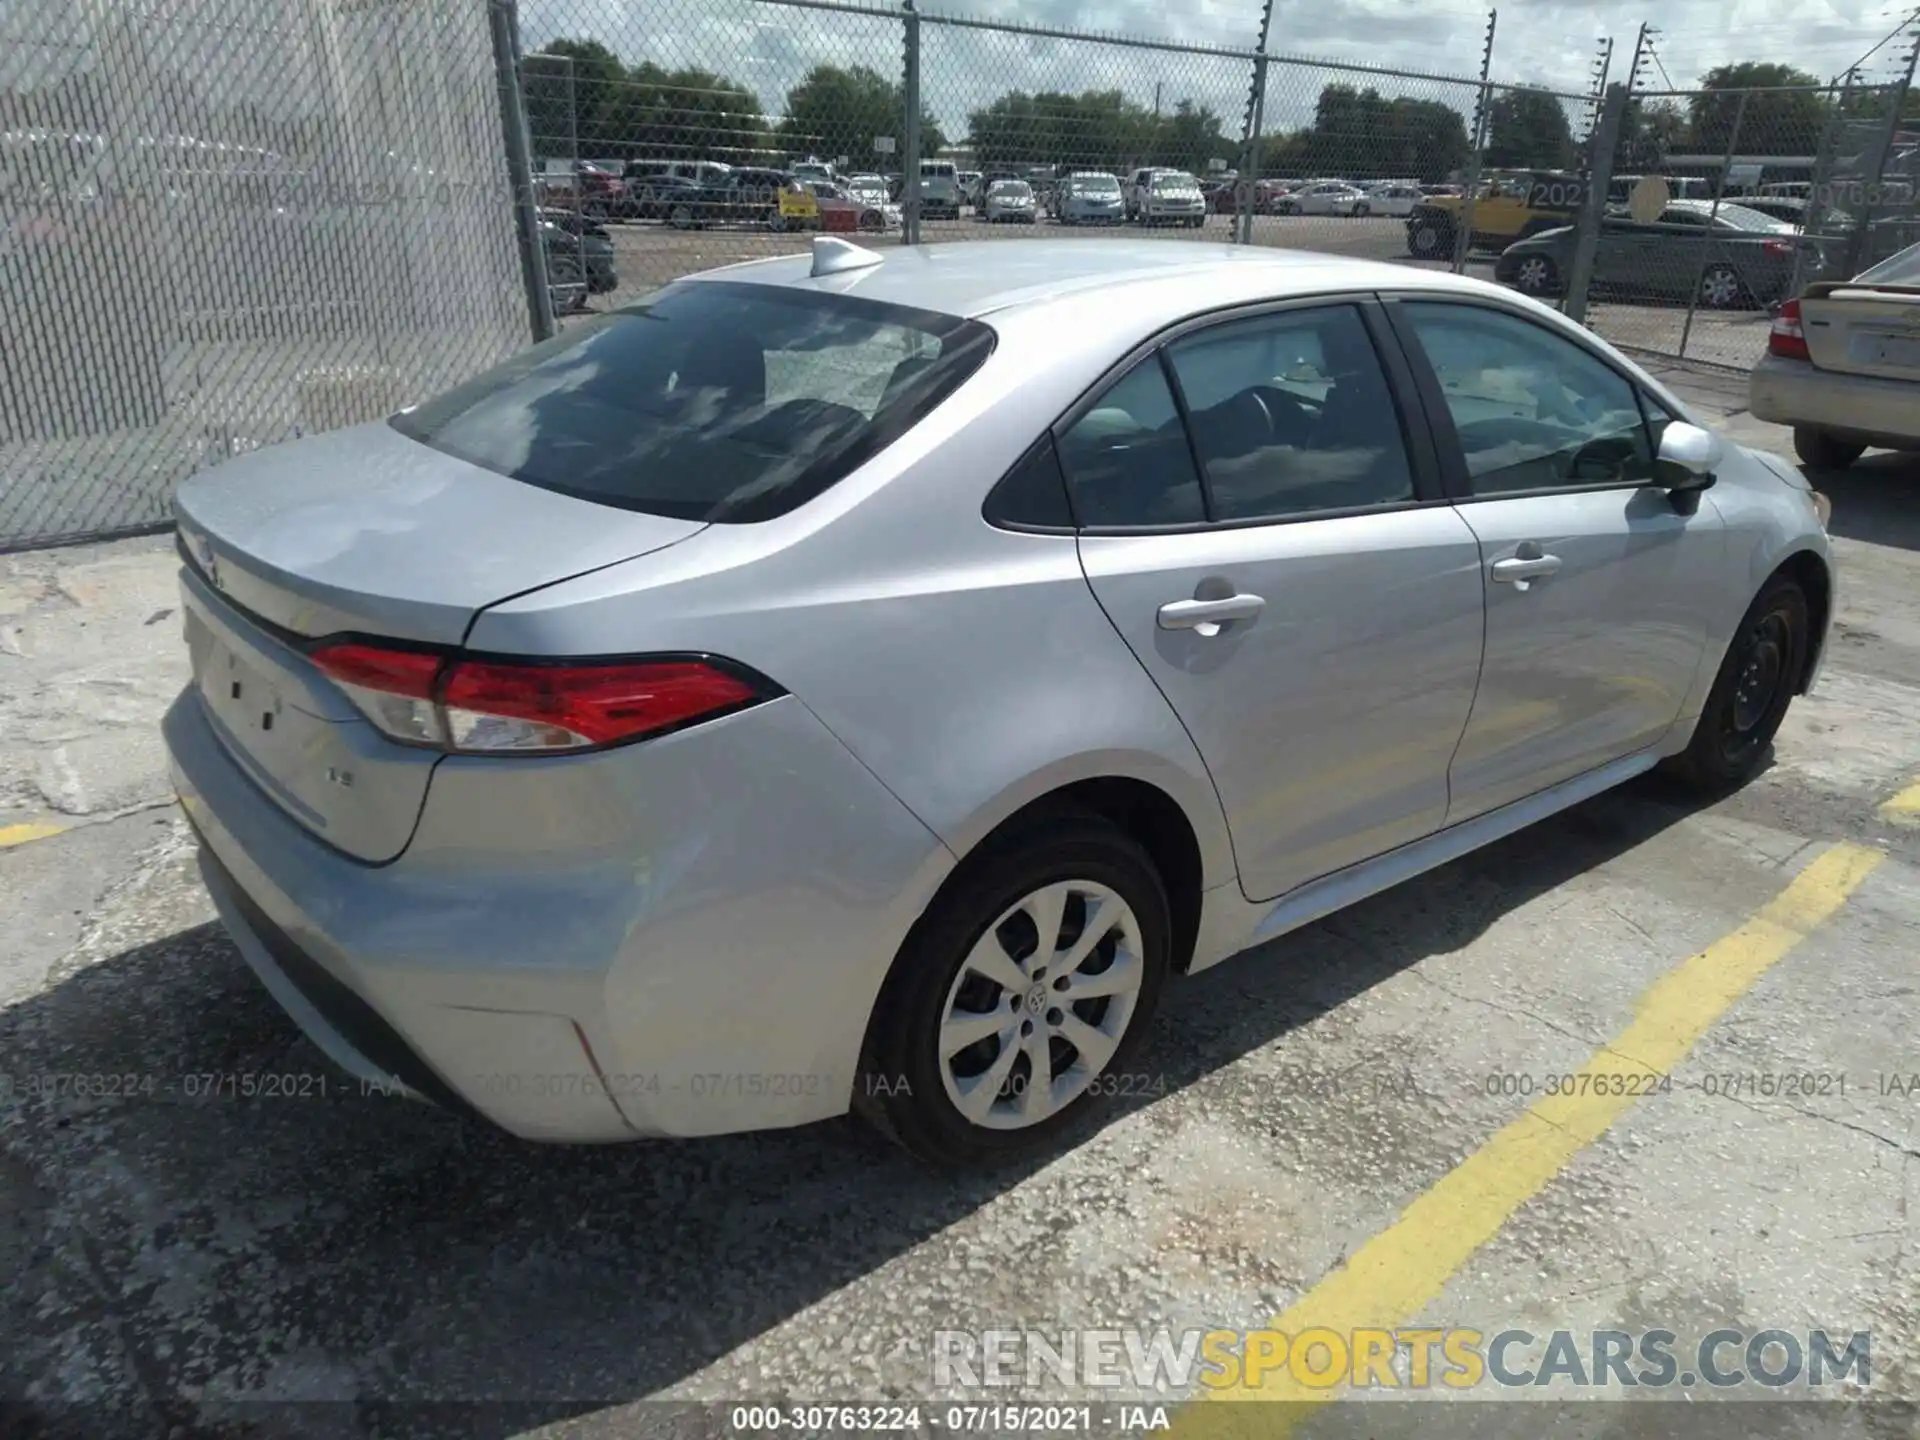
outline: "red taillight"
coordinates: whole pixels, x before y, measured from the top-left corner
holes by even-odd
[[[465,753],[555,753],[642,739],[767,698],[771,692],[721,664],[699,659],[667,659],[572,665],[473,660],[346,641],[320,647],[309,658],[390,738]]]
[[[1791,258],[1794,254],[1797,248],[1792,242],[1778,239],[1771,239],[1763,242],[1763,253],[1771,257],[1780,258]]]
[[[548,666],[459,661],[452,668],[441,696],[454,748],[487,750],[566,749],[642,738],[760,699],[759,689],[730,673],[702,661],[664,661],[582,666]]]
[[[343,685],[371,689],[409,699],[429,699],[444,659],[440,655],[423,652],[399,651],[358,643],[339,643],[325,646],[311,653],[309,659],[331,679]]]
[[[1810,361],[1810,354],[1802,327],[1800,303],[1798,299],[1791,299],[1783,303],[1773,320],[1769,335],[1768,349],[1771,355]]]

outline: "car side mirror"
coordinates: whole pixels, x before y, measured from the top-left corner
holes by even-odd
[[[1654,465],[1654,483],[1668,492],[1679,512],[1689,515],[1697,509],[1699,493],[1714,484],[1725,453],[1724,441],[1714,432],[1676,419],[1668,423],[1662,433]]]

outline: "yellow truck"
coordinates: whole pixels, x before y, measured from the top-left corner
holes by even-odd
[[[1574,223],[1588,193],[1587,176],[1566,171],[1529,170],[1496,172],[1484,178],[1472,208],[1470,248],[1498,252],[1516,240]],[[1463,195],[1429,197],[1415,205],[1406,222],[1409,253],[1418,259],[1446,259],[1452,256],[1467,202]]]

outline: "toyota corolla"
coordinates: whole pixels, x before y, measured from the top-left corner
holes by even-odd
[[[1133,1072],[1164,986],[1660,765],[1713,792],[1754,775],[1791,700],[1814,682],[1835,599],[1824,503],[1791,466],[1708,433],[1658,380],[1555,312],[1486,282],[1333,256],[1145,241],[953,245],[875,252],[822,236],[812,251],[687,277],[387,420],[259,451],[185,483],[177,503],[191,681],[164,722],[175,778],[220,915],[261,980],[319,1047],[364,1080],[471,1111],[522,1137],[588,1142],[798,1125],[856,1109],[924,1158],[973,1165],[1053,1142]]]

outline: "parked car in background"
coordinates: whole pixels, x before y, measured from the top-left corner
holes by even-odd
[[[1518,239],[1572,223],[1584,202],[1589,186],[1585,176],[1569,172],[1540,170],[1503,172],[1488,178],[1475,198],[1469,240],[1471,248],[1499,252]],[[1418,259],[1446,258],[1453,253],[1467,198],[1459,192],[1448,195],[1429,195],[1414,206],[1406,222],[1409,252]]]
[[[978,171],[958,171],[956,176],[963,204],[978,208],[984,196],[983,175]]]
[[[549,283],[554,296],[556,310],[569,310],[584,305],[589,295],[609,293],[618,287],[613,241],[607,230],[596,220],[571,209],[542,208],[537,211]]]
[[[1371,213],[1370,197],[1366,191],[1345,182],[1330,181],[1315,183],[1295,190],[1280,198],[1277,205],[1278,213],[1288,215],[1363,217]]]
[[[250,968],[329,1060],[383,1093],[436,1099],[528,1140],[598,1142],[796,1126],[854,1111],[941,1165],[988,1165],[1061,1144],[1101,1097],[1128,1093],[1164,989],[1662,765],[1711,796],[1750,780],[1826,650],[1834,566],[1820,502],[1799,472],[1702,429],[1681,397],[1590,332],[1526,299],[1457,275],[1250,247],[1052,240],[873,251],[823,236],[805,253],[685,278],[390,418],[264,448],[184,480],[175,501],[189,680],[163,721],[172,779],[215,909]]]
[[[834,166],[817,160],[792,163],[787,170],[795,179],[805,183],[815,182],[836,183],[839,178]]]
[[[1594,254],[1593,284],[1596,289],[1637,298],[1684,302],[1693,296],[1704,309],[1757,308],[1786,297],[1796,278],[1823,277],[1828,261],[1820,242],[1791,226],[1735,204],[1687,200],[1671,202],[1654,223],[1644,224],[1613,214],[1603,219]],[[1507,247],[1495,262],[1495,278],[1531,295],[1559,294],[1571,269],[1577,230],[1568,226],[1534,235]]]
[[[1206,206],[1197,179],[1189,173],[1178,171],[1157,171],[1147,179],[1138,202],[1136,219],[1143,225],[1175,225],[1198,228],[1205,224]]]
[[[1396,218],[1410,217],[1414,207],[1424,198],[1421,188],[1415,184],[1394,182],[1374,186],[1367,191],[1366,201],[1369,213]]]
[[[620,212],[622,218],[637,220],[662,220],[667,218],[676,201],[695,199],[700,188],[696,181],[669,173],[662,172],[627,178],[625,199]]]
[[[922,160],[920,164],[920,218],[928,220],[956,220],[960,218],[962,202],[957,169],[950,160]]]
[[[788,172],[768,169],[741,167],[730,169],[714,183],[698,185],[683,195],[671,197],[667,203],[667,221],[677,229],[694,229],[718,223],[753,222],[775,231],[812,228],[818,224],[818,205],[810,191]]]
[[[1803,228],[1810,203],[1806,199],[1782,196],[1753,195],[1741,197],[1738,203],[1741,207],[1796,228]],[[1831,213],[1826,219],[1833,220]]]
[[[871,233],[900,228],[903,216],[900,207],[885,197],[884,188],[864,188],[856,191],[851,184],[841,185],[825,181],[802,181],[814,197],[820,214],[820,225],[823,230],[850,229]]]
[[[1114,226],[1125,222],[1125,204],[1121,185],[1117,178],[1109,174],[1083,174],[1070,175],[1060,184],[1052,208],[1054,216],[1060,223],[1068,225],[1093,224]]]
[[[992,183],[987,190],[983,208],[984,219],[989,223],[1011,223],[1036,224],[1038,219],[1038,206],[1032,187],[1025,180],[1000,180]]]
[[[624,207],[626,187],[622,176],[585,160],[574,162],[578,208],[585,214],[600,219],[612,218]]]
[[[1749,409],[1756,418],[1793,427],[1795,449],[1801,460],[1818,469],[1845,469],[1870,447],[1920,452],[1920,243],[1849,279],[1816,282],[1782,306],[1773,321],[1767,352],[1749,377]]]
[[[1133,170],[1122,185],[1127,220],[1139,219],[1151,179],[1157,175],[1181,173],[1162,167],[1143,167]]]

